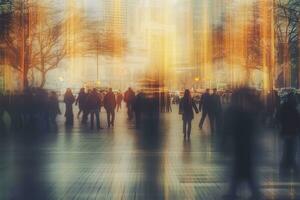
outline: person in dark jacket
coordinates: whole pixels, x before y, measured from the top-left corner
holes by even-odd
[[[69,87],[66,91],[65,95],[64,96],[64,102],[66,106],[65,116],[66,118],[66,125],[73,125],[74,121],[73,106],[73,105],[75,101],[75,97],[74,97],[72,92],[70,88]]]
[[[130,88],[128,88],[128,89],[124,94],[124,100],[126,104],[127,108],[128,119],[131,120],[133,117],[133,111],[132,107],[134,102],[135,96],[135,95],[134,91]]]
[[[231,180],[228,193],[225,199],[232,200],[237,199],[237,191],[239,186],[243,183],[247,183],[252,193],[252,199],[260,199],[261,196],[256,178],[255,170],[256,168],[255,161],[256,149],[260,149],[256,140],[258,132],[259,112],[262,107],[258,96],[253,89],[245,87],[237,89],[233,94],[231,104],[225,114],[223,132],[223,140],[221,144],[226,144],[227,149],[230,149],[232,154],[233,158],[231,166]]]
[[[197,114],[198,113],[198,109],[191,96],[191,94],[189,90],[185,90],[184,96],[181,100],[179,106],[179,114],[183,115],[182,116],[183,124],[183,130],[184,138],[188,137],[188,139],[190,138],[191,130],[191,123],[194,118],[194,113],[193,108]]]
[[[211,111],[211,116],[210,120],[212,121],[211,123],[213,127],[212,128],[213,131],[219,131],[221,126],[221,118],[222,110],[221,99],[218,93],[216,88],[213,89],[213,94],[211,96],[211,106],[212,104]]]
[[[202,116],[199,124],[199,128],[202,129],[203,127],[204,122],[207,115],[209,115],[208,116],[210,123],[211,132],[213,133],[214,129],[213,131],[214,126],[213,123],[212,106],[212,102],[211,99],[210,90],[208,89],[206,89],[206,91],[201,97],[201,99],[199,103],[199,112],[202,112]]]
[[[135,114],[136,127],[139,128],[140,128],[141,124],[142,115],[143,109],[143,107],[145,103],[145,94],[142,92],[138,92],[138,94],[137,94],[133,105],[133,109]]]
[[[121,109],[122,105],[123,96],[121,92],[118,92],[117,97],[117,112]]]
[[[280,169],[282,173],[288,172],[293,169],[295,173],[298,173],[298,169],[296,161],[297,145],[299,135],[300,127],[300,115],[296,107],[297,107],[297,102],[296,98],[293,94],[289,94],[286,101],[281,106],[279,110],[277,118],[279,122],[281,127],[281,131],[280,131],[282,138],[284,142],[283,148],[283,152],[281,161],[280,165]]]
[[[51,92],[49,98],[49,110],[50,114],[49,112],[50,121],[51,123],[55,123],[56,118],[58,114],[61,114],[61,111],[60,111],[58,98],[56,92]]]
[[[106,95],[105,94],[104,101],[104,107],[106,111],[107,115],[107,119],[108,127],[113,126],[114,126],[115,115],[116,101],[115,95],[112,91],[112,89],[111,87]]]
[[[81,88],[77,98],[76,101],[75,105],[77,106],[77,105],[79,106],[79,110],[77,116],[79,119],[80,114],[85,112],[86,108],[85,107],[85,103],[87,96],[86,92],[85,94],[85,89],[83,88]]]
[[[88,112],[90,115],[90,127],[92,131],[94,128],[94,119],[96,116],[96,125],[98,130],[101,129],[100,124],[100,115],[99,117],[100,109],[100,98],[98,93],[96,89],[94,88],[89,94],[86,101],[86,106],[89,112]]]

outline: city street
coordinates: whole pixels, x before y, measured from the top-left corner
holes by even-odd
[[[182,133],[182,122],[177,107],[173,106],[173,112],[162,114],[158,127],[135,129],[134,122],[127,121],[125,109],[117,113],[115,127],[110,129],[106,128],[106,117],[103,110],[101,114],[101,125],[104,129],[97,131],[92,131],[87,127],[82,127],[76,118],[74,127],[67,129],[64,125],[63,115],[58,118],[58,132],[33,134],[25,133],[8,133],[0,140],[0,199],[143,199],[153,200],[158,199],[201,199],[205,200],[222,198],[226,191],[230,178],[226,169],[231,159],[227,154],[222,153],[218,145],[218,136],[212,137],[208,131],[207,122],[203,131],[198,130],[199,113],[193,123],[191,141],[184,141]],[[262,147],[259,151],[259,173],[261,191],[266,199],[300,199],[299,180],[280,180],[278,172],[278,164],[280,156],[280,141],[274,132],[263,131],[259,140]],[[241,187],[240,197],[249,196],[249,192]]]

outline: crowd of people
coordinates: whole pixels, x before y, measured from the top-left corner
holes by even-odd
[[[220,94],[217,89],[213,89],[212,92],[208,89],[202,94],[199,101],[193,98],[189,90],[185,90],[183,97],[179,99],[179,113],[182,118],[183,124],[183,134],[184,140],[190,140],[192,128],[192,122],[196,114],[201,113],[199,128],[202,129],[205,120],[209,119],[210,133],[213,135],[218,135],[226,146],[228,140],[232,149],[234,159],[232,168],[233,178],[229,192],[229,199],[234,199],[238,185],[243,181],[248,182],[254,196],[259,196],[259,192],[254,173],[254,145],[257,133],[258,124],[262,124],[280,129],[280,133],[283,143],[283,149],[282,158],[280,164],[280,174],[289,174],[291,170],[298,175],[298,166],[296,161],[297,145],[300,129],[300,115],[298,109],[298,99],[296,94],[292,93],[288,93],[284,97],[280,97],[276,91],[270,92],[266,95],[256,90],[245,87],[234,90],[230,95],[226,95],[226,101],[224,101],[224,95]],[[122,103],[124,100],[126,107],[128,120],[135,120],[137,129],[143,125],[143,119],[147,118],[158,119],[159,113],[166,112],[172,112],[172,99],[177,98],[166,92],[154,94],[150,95],[142,91],[134,92],[132,88],[128,88],[125,92],[113,92],[112,87],[105,91],[100,91],[95,88],[87,91],[82,87],[77,96],[74,95],[71,89],[67,89],[63,97],[63,102],[65,105],[65,110],[64,114],[66,127],[74,125],[74,105],[78,107],[78,113],[75,114],[80,121],[82,125],[89,125],[90,129],[103,129],[104,125],[100,124],[100,117],[101,109],[104,108],[106,115],[107,129],[115,126],[115,116],[122,108]],[[0,129],[4,130],[5,124],[3,118],[5,112],[9,114],[12,130],[34,130],[43,131],[56,126],[56,119],[58,115],[62,114],[58,95],[52,91],[49,92],[40,88],[30,88],[20,92],[11,93],[9,92],[0,95]]]

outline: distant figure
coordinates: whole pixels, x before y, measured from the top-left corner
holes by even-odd
[[[117,97],[117,112],[121,109],[122,105],[123,96],[121,92],[118,92]]]
[[[260,199],[261,196],[255,174],[255,149],[257,149],[256,139],[256,135],[258,131],[257,127],[259,118],[258,114],[261,108],[258,96],[255,93],[255,91],[249,88],[240,88],[233,93],[232,97],[232,101],[230,106],[226,112],[224,119],[225,120],[224,124],[223,133],[224,139],[222,144],[227,144],[227,147],[231,149],[233,157],[231,172],[231,181],[229,189],[229,193],[226,195],[226,199],[232,200],[237,199],[236,193],[239,186],[244,182],[248,184],[251,190],[252,195],[252,199]]]
[[[213,133],[214,130],[212,110],[212,104],[211,100],[210,91],[209,89],[206,89],[206,91],[201,97],[201,99],[199,103],[199,112],[202,112],[202,116],[199,124],[199,128],[202,129],[203,127],[204,122],[207,115],[209,115],[208,116],[210,123],[211,132]]]
[[[222,107],[221,103],[221,99],[218,93],[216,88],[213,89],[213,94],[211,96],[211,116],[210,120],[212,121],[211,124],[213,125],[212,130],[215,131],[215,130],[218,131],[220,130],[221,122]]]
[[[142,115],[143,109],[145,105],[145,97],[143,92],[139,92],[136,96],[134,103],[133,108],[135,114],[136,126],[138,128],[140,128],[141,124]]]
[[[179,106],[179,114],[183,115],[182,116],[183,124],[183,130],[184,138],[188,137],[188,139],[190,139],[191,129],[191,123],[194,118],[194,113],[193,108],[197,114],[199,112],[196,105],[191,96],[191,94],[189,90],[185,90],[184,96],[181,100]]]
[[[134,102],[135,96],[135,94],[133,90],[129,87],[127,91],[125,92],[124,96],[124,100],[126,104],[127,108],[128,119],[131,120],[133,117],[133,111],[132,107]]]
[[[73,108],[73,106],[72,106],[75,101],[75,97],[74,97],[70,88],[68,88],[64,96],[64,102],[66,106],[65,116],[66,118],[66,125],[73,125],[74,121]]]
[[[165,92],[162,92],[160,95],[160,110],[162,113],[166,112],[166,99]]]
[[[166,110],[168,112],[172,112],[172,105],[171,107],[172,101],[170,93],[167,94]]]
[[[112,126],[113,128],[114,124],[115,116],[116,100],[115,94],[112,92],[112,88],[111,87],[106,95],[105,94],[104,101],[104,107],[106,111],[107,115],[107,119],[108,127]]]
[[[85,104],[87,96],[86,92],[85,94],[85,89],[83,88],[81,88],[75,103],[76,106],[79,105],[79,111],[77,115],[78,119],[80,115],[80,114],[85,112],[86,108],[85,110]]]
[[[293,94],[289,94],[286,101],[281,106],[279,110],[278,115],[277,117],[281,127],[281,135],[284,142],[283,148],[283,152],[281,161],[280,166],[280,171],[284,174],[290,172],[290,170],[293,170],[296,175],[300,175],[298,173],[298,167],[296,162],[297,146],[300,128],[300,117],[299,113],[297,109],[297,102],[296,98]]]
[[[1,92],[0,95],[0,129],[3,130],[4,130],[5,126],[4,119],[3,119],[5,108],[5,98],[3,94]]]
[[[99,117],[100,111],[100,98],[98,93],[96,89],[94,88],[89,94],[86,101],[86,107],[88,110],[89,115],[90,113],[90,127],[92,131],[94,128],[94,119],[96,116],[96,125],[98,130],[101,129],[100,124],[100,115]]]
[[[59,113],[60,116],[61,112],[59,106],[58,96],[57,96],[56,92],[51,92],[49,98],[49,108],[50,114],[49,112],[50,121],[51,123],[55,123],[56,118]]]

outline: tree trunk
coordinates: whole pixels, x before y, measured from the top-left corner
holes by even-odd
[[[40,88],[43,88],[45,86],[46,80],[46,72],[41,72],[41,81]]]
[[[24,66],[23,73],[23,89],[27,89],[29,87],[28,74],[28,70],[29,72],[28,66]]]

